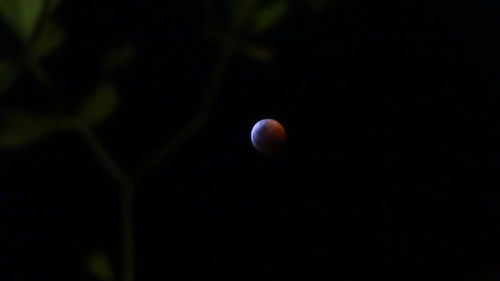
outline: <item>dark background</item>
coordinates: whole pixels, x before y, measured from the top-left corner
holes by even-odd
[[[341,1],[318,13],[307,9],[303,2],[292,2],[286,18],[270,30],[251,39],[270,48],[276,53],[273,62],[263,63],[237,52],[223,79],[207,126],[182,146],[144,179],[136,194],[138,280],[370,280],[498,280],[500,239],[499,172],[499,39],[498,34],[500,5],[494,1],[401,1],[395,4],[376,1]],[[221,47],[202,31],[209,16],[199,1],[129,1],[64,1],[56,15],[69,33],[65,45],[45,65],[67,91],[90,88],[97,83],[103,53],[117,42],[130,41],[136,46],[137,58],[114,78],[122,100],[115,114],[95,131],[126,170],[134,167],[186,123],[195,114],[203,88]],[[84,266],[89,251],[104,251],[117,269],[120,265],[119,190],[97,159],[77,135],[58,134],[19,150],[1,152],[1,222],[0,280],[96,280]],[[268,157],[258,154],[250,144],[250,129],[261,118],[275,118],[284,124],[289,138],[283,154]],[[36,85],[28,75],[14,87],[23,90],[22,98],[10,102],[43,103]]]

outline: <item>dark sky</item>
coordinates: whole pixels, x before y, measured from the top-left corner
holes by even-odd
[[[285,19],[266,33],[252,37],[251,41],[272,48],[275,60],[264,64],[240,53],[235,54],[222,80],[207,126],[146,176],[137,189],[136,204],[138,263],[139,280],[409,280],[498,280],[500,240],[499,170],[500,158],[499,39],[498,34],[500,5],[494,1],[402,1],[396,4],[377,1],[340,1],[322,12],[314,12],[298,1],[294,1]],[[132,63],[113,78],[122,100],[113,116],[95,131],[126,171],[134,168],[157,147],[170,138],[196,113],[204,86],[221,48],[202,31],[208,17],[204,6],[195,0],[164,4],[155,1],[123,1],[64,1],[57,15],[67,32],[67,43],[45,63],[69,98],[96,85],[101,74],[99,64],[107,50],[124,41],[133,43],[137,53]],[[18,150],[2,152],[0,197],[1,219],[0,279],[5,281],[46,280],[96,280],[86,270],[84,260],[90,251],[105,251],[118,269],[120,262],[119,204],[118,187],[77,134],[60,133]],[[280,120],[288,132],[288,142],[283,153],[268,158],[257,153],[250,144],[250,130],[256,121],[268,117]],[[36,82],[27,77],[15,86],[23,91],[26,104],[38,103]]]

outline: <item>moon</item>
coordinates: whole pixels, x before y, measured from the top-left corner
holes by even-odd
[[[265,154],[273,154],[281,151],[284,144],[286,140],[286,133],[284,127],[277,121],[273,119],[263,119],[257,122],[253,127],[251,131],[251,140],[253,145],[258,152]]]

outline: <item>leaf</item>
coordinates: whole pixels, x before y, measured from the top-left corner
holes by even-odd
[[[0,94],[7,92],[9,88],[17,76],[19,72],[19,69],[11,63],[7,61],[1,61],[0,64]]]
[[[256,15],[254,19],[254,32],[262,32],[267,30],[272,27],[281,20],[285,13],[287,8],[287,1],[281,0],[270,4],[260,9]]]
[[[254,59],[263,63],[268,63],[272,60],[273,60],[274,55],[271,49],[268,48],[264,46],[260,46],[252,44],[248,44],[244,46],[243,45],[242,51],[248,56]]]
[[[52,52],[62,44],[64,40],[64,33],[62,29],[54,22],[52,21],[47,24],[43,26],[41,31],[33,43],[32,50],[32,55],[38,58],[48,55]]]
[[[322,11],[327,5],[327,4],[332,1],[326,0],[307,0],[312,9],[318,12]]]
[[[88,270],[96,277],[100,280],[105,281],[110,281],[114,280],[114,273],[110,262],[108,258],[103,253],[99,252],[95,252],[90,255],[89,256],[86,263]]]
[[[97,88],[95,92],[84,100],[80,108],[76,113],[67,115],[41,114],[28,113],[16,111],[9,111],[4,113],[0,130],[0,149],[13,149],[30,144],[45,137],[54,132],[73,129],[82,124],[89,125],[95,125],[105,120],[113,112],[118,100],[116,93],[112,87],[107,84]]]
[[[3,19],[20,39],[23,43],[27,44],[30,40],[35,30],[35,28],[41,17],[44,5],[46,0],[0,0],[0,15]]]
[[[237,0],[239,1],[231,0],[227,0],[226,5],[229,13],[231,24],[231,28],[235,31],[239,31],[246,26],[245,25],[249,23],[257,10],[261,1],[259,0]]]
[[[80,108],[76,113],[64,116],[60,115],[26,113],[17,111],[11,111],[5,112],[2,120],[3,124],[0,128],[0,149],[11,149],[30,144],[47,136],[56,131],[72,129],[81,124],[90,125],[95,125],[105,120],[115,109],[118,99],[115,90],[109,85],[104,84],[97,89],[83,101]]]
[[[125,42],[110,51],[104,61],[104,67],[107,72],[114,72],[118,70],[126,65],[132,61],[136,55],[136,50],[134,45],[130,42]]]
[[[29,144],[46,136],[53,131],[58,128],[56,120],[49,116],[18,112],[16,111],[5,112],[2,129],[0,131],[0,148],[5,149],[12,149]]]
[[[61,2],[61,0],[45,0],[48,10],[49,13],[52,14],[56,11]]]
[[[79,111],[78,112],[76,117],[79,123],[83,123],[89,125],[94,125],[99,123],[103,121],[112,114],[115,108],[118,101],[118,97],[116,91],[111,85],[106,84],[99,87],[90,95],[83,101]]]

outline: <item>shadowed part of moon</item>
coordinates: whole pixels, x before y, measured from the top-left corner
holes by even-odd
[[[260,152],[266,154],[270,154],[275,153],[281,150],[286,139],[286,133],[284,128],[278,121],[271,119],[263,119],[256,123],[253,128],[251,132],[251,138],[253,146]]]

